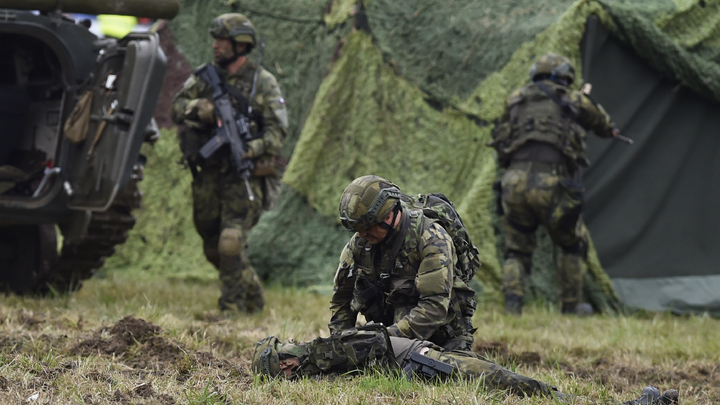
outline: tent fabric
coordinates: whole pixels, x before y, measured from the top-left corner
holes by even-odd
[[[720,214],[717,209],[720,204],[720,162],[717,158],[720,142],[717,131],[720,126],[719,103],[692,90],[684,83],[671,79],[652,68],[634,50],[611,36],[597,19],[589,19],[587,26],[583,63],[585,80],[593,84],[592,97],[605,107],[625,134],[636,141],[633,146],[591,138],[588,143],[592,166],[585,173],[586,200],[585,219],[594,239],[603,267],[612,279],[622,301],[634,307],[656,310],[663,309],[720,312],[720,290],[703,287],[703,278],[715,286],[720,276],[720,250],[715,248],[720,242]]]

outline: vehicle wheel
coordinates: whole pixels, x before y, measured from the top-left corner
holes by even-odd
[[[56,263],[58,258],[56,229],[54,224],[43,224],[39,225],[20,225],[0,227],[0,287],[5,293],[28,294],[34,294],[45,288],[44,283]]]

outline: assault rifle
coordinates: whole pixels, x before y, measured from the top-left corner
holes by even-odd
[[[248,111],[237,111],[233,106],[228,91],[215,66],[209,63],[194,73],[207,81],[213,90],[213,101],[215,108],[215,113],[218,119],[216,135],[207,142],[200,148],[199,152],[202,157],[207,159],[223,145],[229,143],[237,171],[245,183],[249,200],[254,201],[255,197],[250,187],[249,179],[254,169],[254,165],[251,159],[245,157],[248,151],[245,140],[251,138],[249,117],[252,113],[251,102],[255,95],[258,76],[261,64],[264,45],[264,40],[261,45],[258,60],[258,67],[254,74],[250,98],[247,103]]]
[[[635,142],[633,140],[620,134],[620,130],[616,127],[614,129],[615,134],[614,138],[631,145]],[[592,84],[590,83],[584,83],[581,89],[581,92],[587,96],[594,102],[594,100],[590,97],[590,93],[592,89]]]

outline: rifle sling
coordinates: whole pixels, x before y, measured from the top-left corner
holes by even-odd
[[[545,85],[542,81],[539,80],[534,82],[537,86],[551,98],[556,104],[560,106],[563,111],[567,114],[575,121],[579,124],[577,114],[575,114],[570,106],[570,103],[565,100],[563,100],[554,92]]]

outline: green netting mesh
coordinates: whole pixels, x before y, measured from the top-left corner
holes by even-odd
[[[633,0],[576,1],[556,0],[514,0],[503,2],[487,0],[414,1],[370,0],[364,2],[313,0],[249,0],[240,2],[239,11],[247,14],[267,41],[266,66],[279,80],[290,108],[291,130],[287,151],[295,147],[278,209],[263,216],[250,237],[250,254],[259,273],[267,279],[302,285],[330,282],[342,244],[349,236],[336,224],[336,209],[341,191],[355,177],[370,173],[389,177],[409,193],[436,191],[446,193],[457,205],[486,264],[479,275],[488,292],[499,286],[499,254],[502,243],[493,209],[492,181],[497,177],[493,151],[483,146],[500,114],[506,94],[527,81],[530,66],[538,55],[551,51],[567,55],[577,67],[578,83],[582,83],[580,48],[586,17],[596,13],[613,34],[629,45],[654,68],[707,96],[720,101],[718,0],[660,0],[646,3]],[[188,176],[174,167],[174,141],[164,139],[150,154],[145,186],[147,209],[141,212],[140,223],[112,265],[131,263],[146,269],[169,263],[152,257],[156,253],[169,260],[187,253],[187,264],[207,270],[190,224],[189,208],[169,209],[189,205]],[[207,24],[216,15],[230,10],[221,1],[184,0],[180,15],[171,23],[180,47],[195,66],[211,58]],[[529,294],[540,299],[555,301],[553,249],[546,234],[540,233]],[[591,245],[585,291],[599,306],[616,307],[613,289]],[[173,188],[173,197],[156,190]]]
[[[370,31],[391,66],[395,67],[398,73],[433,96],[446,102],[455,97],[464,98],[491,73],[503,67],[518,47],[555,22],[575,0],[539,0],[535,1],[519,0],[491,1],[463,0],[418,0],[410,2],[391,0],[371,0],[366,5]]]
[[[154,146],[144,145],[143,152],[148,158],[144,180],[140,182],[140,187],[144,192],[143,207],[133,213],[139,218],[126,243],[118,247],[117,252],[108,259],[105,267],[109,269],[131,269],[139,273],[161,273],[173,277],[188,277],[206,279],[217,277],[213,266],[205,260],[202,251],[202,241],[195,231],[192,221],[191,190],[191,177],[188,170],[183,170],[179,164],[179,149],[175,130],[163,130],[160,140]]]
[[[350,26],[338,26],[333,30],[329,30],[324,26],[323,17],[326,10],[327,0],[303,0],[283,1],[243,0],[237,10],[250,18],[257,30],[258,38],[265,39],[266,45],[263,66],[276,77],[285,96],[287,103],[290,126],[289,136],[284,150],[288,156],[295,142],[298,137],[304,120],[313,103],[315,93],[327,71],[338,41],[348,32]],[[220,14],[233,11],[224,0],[183,0],[180,14],[169,23],[180,48],[194,67],[212,60],[212,38],[207,31],[211,20]],[[348,13],[348,9],[340,8],[337,12],[337,19],[341,21],[342,12]],[[252,52],[251,58],[257,57],[257,52]]]

